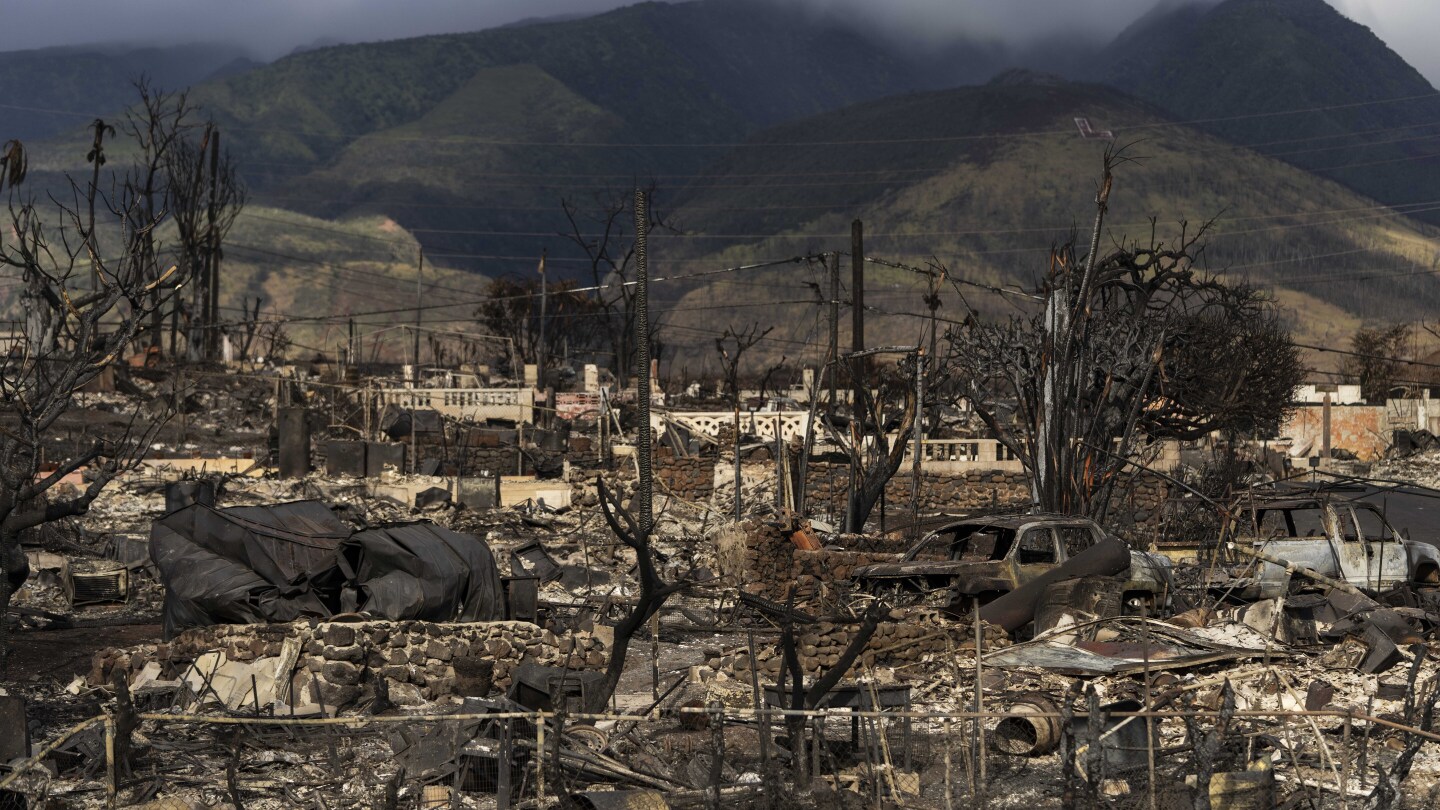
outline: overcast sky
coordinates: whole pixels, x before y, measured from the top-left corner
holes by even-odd
[[[352,42],[481,29],[526,18],[601,11],[627,3],[616,0],[0,0],[0,50],[113,41],[238,41],[268,60],[323,37]],[[873,23],[923,38],[936,39],[963,32],[1014,41],[1070,34],[1094,38],[1112,36],[1159,0],[885,0],[775,0],[874,17]],[[1327,0],[1345,15],[1369,27],[1432,82],[1440,86],[1440,51],[1429,42],[1440,29],[1440,0]]]

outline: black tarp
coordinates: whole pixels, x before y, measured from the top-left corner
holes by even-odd
[[[346,582],[342,595],[343,610],[363,612],[391,620],[422,619],[434,621],[492,621],[505,619],[502,588],[494,557],[488,545],[473,535],[462,534],[431,523],[413,523],[377,527],[358,532],[341,544],[339,558]]]
[[[165,587],[164,622],[166,638],[186,628],[213,624],[287,622],[302,618],[326,618],[340,612],[367,612],[381,618],[441,621],[485,621],[505,618],[500,580],[490,549],[483,541],[424,522],[396,525],[355,532],[319,501],[302,501],[277,505],[220,509],[196,503],[165,515],[152,525],[149,550]]]
[[[196,503],[167,514],[151,525],[150,551],[165,587],[164,624],[167,638],[185,628],[222,623],[285,622],[304,617],[325,617],[333,614],[339,581],[336,548],[352,531],[322,503],[311,500],[276,505],[222,509]]]

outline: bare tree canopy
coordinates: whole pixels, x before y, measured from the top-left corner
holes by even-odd
[[[872,353],[852,354],[847,358],[852,379],[856,381],[856,400],[848,436],[842,438],[827,420],[823,424],[850,457],[851,478],[844,525],[847,532],[861,532],[872,511],[883,495],[886,484],[899,470],[915,426],[919,405],[914,384],[914,364],[920,361],[913,348],[899,364],[873,374]]]
[[[1209,224],[1193,231],[1181,222],[1178,235],[1167,243],[1152,234],[1145,243],[1122,240],[1102,256],[1099,247],[1115,166],[1125,159],[1117,152],[1107,152],[1097,195],[1097,213],[1088,254],[1078,254],[1074,239],[1052,249],[1043,285],[1036,295],[1040,311],[986,324],[972,308],[964,324],[949,331],[944,385],[952,397],[966,399],[998,439],[1021,459],[1030,478],[1034,503],[1046,510],[1103,517],[1117,477],[1142,438],[1196,439],[1214,431],[1249,433],[1273,431],[1285,414],[1304,372],[1299,356],[1271,301],[1252,289],[1228,285],[1195,268]]]
[[[637,343],[636,334],[635,240],[632,228],[626,227],[632,214],[630,191],[613,195],[596,194],[596,213],[586,215],[579,206],[569,200],[561,201],[570,229],[560,235],[580,248],[586,257],[596,300],[605,316],[596,318],[604,330],[605,338],[613,352],[616,380],[620,389],[627,386],[635,363]],[[650,231],[668,227],[649,207],[647,213]],[[650,323],[651,340],[657,347],[651,356],[660,357],[656,338],[659,323]],[[646,190],[647,196],[653,197],[654,186]]]
[[[20,342],[0,358],[0,408],[6,415],[0,434],[0,617],[28,572],[20,545],[21,534],[47,523],[84,514],[106,486],[118,476],[136,466],[166,420],[167,411],[136,406],[123,431],[86,437],[74,451],[57,456],[53,442],[57,422],[73,406],[76,394],[120,360],[159,310],[171,304],[189,275],[186,267],[161,261],[155,232],[167,214],[161,177],[162,153],[182,142],[183,98],[151,93],[141,81],[142,104],[119,129],[137,142],[139,158],[131,168],[113,172],[113,182],[100,181],[109,139],[116,137],[116,128],[96,119],[87,161],[92,167],[84,182],[70,179],[70,201],[51,199],[54,208],[42,207],[16,187],[24,179],[25,157],[18,144],[6,145],[1,175],[9,189],[8,222],[0,231],[0,266],[19,277],[25,314]],[[83,489],[59,485],[69,474],[87,470]],[[4,622],[0,622],[0,665],[9,652]],[[101,247],[100,231],[118,234],[119,244]]]
[[[1356,331],[1351,340],[1351,353],[1342,364],[1341,373],[1359,382],[1365,401],[1382,404],[1396,386],[1401,374],[1401,355],[1406,342],[1410,339],[1412,330],[1410,325],[1401,323],[1388,326],[1365,326]]]
[[[537,279],[502,277],[489,281],[485,289],[486,300],[475,312],[481,323],[490,334],[513,336],[523,363],[534,363],[543,354],[547,358],[559,357],[567,349],[576,354],[584,354],[599,348],[608,335],[604,320],[609,315],[600,300],[576,289],[579,285],[573,280],[550,282],[545,292],[546,306],[543,321],[540,309],[541,281]]]

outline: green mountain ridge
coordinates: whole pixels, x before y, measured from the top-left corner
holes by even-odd
[[[1220,217],[1206,253],[1210,269],[1276,287],[1309,339],[1340,340],[1363,319],[1413,317],[1437,304],[1435,232],[1404,215],[1431,216],[1430,131],[1418,117],[1440,122],[1425,104],[1377,102],[1435,91],[1377,38],[1317,0],[1243,0],[1157,7],[1090,63],[1092,73],[1131,92],[1014,70],[987,84],[942,90],[937,85],[1017,57],[994,43],[978,42],[921,54],[880,43],[875,34],[760,0],[702,0],[678,4],[644,3],[601,14],[484,31],[309,50],[196,88],[193,97],[218,119],[226,146],[237,153],[258,202],[326,222],[376,218],[416,236],[430,262],[487,275],[530,274],[543,248],[556,276],[577,276],[584,258],[565,238],[561,200],[577,204],[587,236],[602,230],[590,217],[640,184],[656,183],[655,206],[680,233],[656,232],[651,250],[656,273],[666,276],[847,248],[850,219],[865,219],[869,254],[918,265],[934,255],[970,281],[992,285],[1029,284],[1042,270],[1047,245],[1089,225],[1095,172],[1106,141],[1081,137],[1075,118],[1115,134],[1142,163],[1123,167],[1110,220],[1112,235],[1146,233],[1153,215],[1162,233],[1174,221]],[[659,284],[686,328],[706,331],[762,315],[808,335],[817,327],[811,300],[824,277],[803,264],[705,284]],[[32,166],[77,166],[86,142],[74,135],[33,149]],[[919,309],[914,274],[871,267],[908,310]],[[315,286],[289,300],[319,315],[342,309]],[[345,256],[345,226],[339,226],[327,250]],[[913,340],[902,318],[891,337]]]
[[[98,114],[121,109],[135,100],[133,81],[145,74],[156,87],[173,90],[199,84],[218,75],[233,75],[257,66],[239,46],[220,43],[197,43],[171,46],[74,46],[0,52],[0,140],[18,139],[26,142],[81,128]]]
[[[1200,121],[1200,127],[1237,143],[1246,144],[1392,205],[1435,201],[1440,183],[1440,96],[1425,78],[1365,27],[1348,19],[1323,0],[1229,0],[1216,4],[1195,3],[1144,18],[1122,33],[1100,57],[1096,78],[1157,105],[1179,119]],[[1440,208],[1430,206],[1414,215],[1440,224]]]
[[[1173,123],[1157,109],[1105,86],[1065,83],[1019,72],[989,85],[873,101],[768,130],[712,168],[714,179],[682,191],[673,218],[689,230],[677,237],[656,236],[658,263],[700,261],[716,267],[790,255],[849,249],[849,222],[864,220],[866,255],[920,268],[937,258],[958,278],[981,285],[1033,287],[1045,270],[1047,249],[1079,230],[1083,244],[1094,214],[1093,199],[1102,153],[1111,141],[1082,137],[1073,119],[1086,116],[1094,130],[1110,130],[1136,161],[1118,168],[1102,247],[1126,238],[1147,239],[1151,216],[1162,240],[1215,218],[1201,259],[1210,272],[1275,289],[1304,339],[1338,344],[1362,319],[1423,319],[1440,303],[1440,233],[1337,184],[1188,126]],[[755,287],[748,296],[725,280],[684,291],[676,312],[709,313],[712,328],[761,320],[787,330],[786,340],[810,340],[817,308],[814,304],[772,305],[786,288],[803,297],[805,284],[826,282],[813,268],[794,267],[744,276]],[[914,343],[924,281],[912,272],[875,265],[866,270],[878,292],[866,294],[874,325],[866,329],[871,342]],[[971,286],[966,297],[983,312],[1013,312],[1013,301]],[[863,173],[832,178],[836,185],[816,189],[796,182],[843,166],[864,167]],[[963,316],[953,289],[944,308],[946,318]],[[726,178],[774,178],[746,185]],[[726,240],[708,238],[717,234],[745,235]]]

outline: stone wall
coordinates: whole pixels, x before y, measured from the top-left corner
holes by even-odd
[[[897,611],[891,614],[891,620],[881,623],[854,664],[861,670],[873,666],[894,666],[920,662],[951,654],[960,649],[973,648],[973,632],[968,624],[956,622],[930,610]],[[859,623],[823,621],[807,627],[798,628],[797,651],[801,667],[810,675],[817,675],[835,665],[859,628]],[[713,668],[733,672],[743,682],[748,682],[751,661],[747,650],[740,649],[706,662]],[[759,670],[772,680],[778,677],[784,654],[778,644],[758,650],[756,657]],[[1006,643],[1004,631],[986,624],[984,646],[988,648]]]
[[[714,469],[717,461],[713,456],[709,457],[697,456],[678,458],[657,453],[654,470],[660,492],[669,492],[681,498],[694,501],[707,501],[714,492]]]
[[[792,581],[792,565],[795,546],[788,536],[774,523],[755,518],[751,518],[741,523],[744,547],[740,571],[727,572],[739,586],[747,592],[772,598],[784,598],[785,591]]]
[[[169,642],[121,650],[106,650],[96,654],[88,680],[94,685],[108,683],[117,667],[133,676],[151,662],[159,663],[162,679],[180,678],[199,655],[221,650],[229,661],[250,662],[279,657],[288,637],[296,638],[300,651],[291,683],[298,697],[340,708],[373,691],[376,678],[384,678],[392,700],[403,706],[450,695],[483,696],[508,690],[512,668],[523,662],[592,670],[606,665],[605,645],[600,639],[584,634],[559,636],[526,621],[447,624],[417,621],[371,621],[354,623],[296,623],[261,625],[219,625],[188,630]]]
[[[810,551],[796,549],[792,557],[791,579],[795,584],[797,599],[804,600],[815,598],[823,593],[823,584],[846,582],[855,568],[875,563],[895,561],[897,554],[892,552],[822,550]]]
[[[1128,479],[1116,488],[1110,504],[1107,528],[1140,547],[1144,546],[1163,517],[1163,505],[1170,496],[1172,484],[1151,474],[1139,474]]]
[[[825,549],[805,551],[796,547],[782,521],[752,518],[741,523],[735,531],[722,533],[717,540],[722,575],[729,584],[776,601],[783,601],[793,584],[798,599],[807,600],[818,594],[820,582],[845,581],[855,566],[892,560],[911,546],[911,539],[881,536],[839,535],[831,539]]]
[[[1030,502],[1028,482],[1022,473],[995,470],[949,475],[922,474],[918,507],[923,511],[972,511],[1010,507]],[[810,511],[842,515],[850,486],[848,465],[819,463],[810,465],[807,477],[807,504]],[[886,486],[886,508],[890,514],[898,516],[908,511],[912,492],[911,477],[907,469],[891,479]],[[871,519],[878,519],[878,504],[876,510]]]

